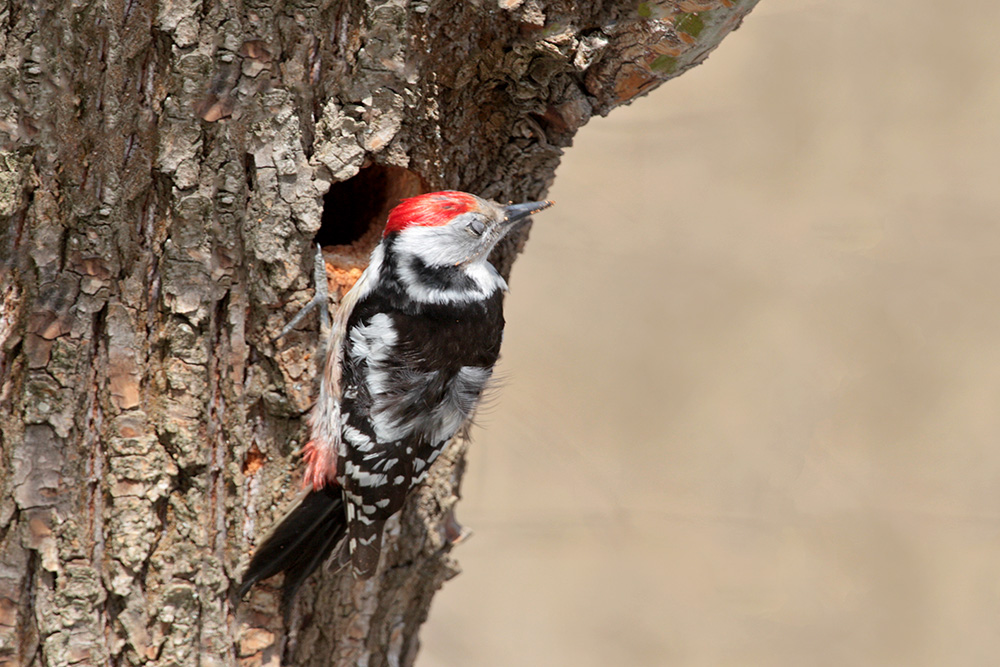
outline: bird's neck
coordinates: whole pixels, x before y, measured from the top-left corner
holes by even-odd
[[[397,253],[388,250],[385,255],[383,271],[395,282],[406,296],[416,302],[440,305],[454,304],[459,305],[482,301],[489,298],[498,290],[507,290],[507,284],[492,265],[484,259],[473,261],[467,264],[442,266],[428,264],[417,255]]]

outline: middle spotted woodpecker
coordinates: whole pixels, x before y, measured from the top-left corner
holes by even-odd
[[[311,440],[304,449],[305,483],[310,491],[259,546],[243,578],[241,596],[257,581],[285,571],[283,598],[286,606],[297,588],[317,566],[335,554],[338,564],[352,563],[357,576],[369,578],[378,567],[384,522],[401,509],[410,491],[423,480],[448,441],[469,421],[487,384],[500,351],[504,323],[502,304],[506,283],[487,259],[497,242],[531,214],[552,205],[545,201],[504,206],[467,193],[446,190],[406,199],[390,212],[382,240],[372,253],[368,267],[343,300],[333,323],[318,398],[311,414]]]

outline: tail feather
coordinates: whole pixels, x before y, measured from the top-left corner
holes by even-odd
[[[384,521],[375,520],[370,524],[365,524],[360,521],[351,522],[348,529],[351,557],[355,573],[362,578],[370,578],[375,572],[379,563]]]
[[[308,557],[303,557],[293,566],[286,570],[282,589],[281,608],[286,617],[289,611],[296,592],[301,585],[317,568],[328,560],[338,545],[343,545],[343,531],[327,533],[322,539],[316,550],[312,551]]]
[[[258,582],[284,571],[285,577],[282,589],[282,607],[287,611],[297,589],[314,570],[330,556],[337,544],[341,542],[346,530],[346,518],[341,491],[338,487],[327,486],[319,490],[310,491],[302,500],[276,527],[257,549],[244,575],[238,591],[240,599]]]

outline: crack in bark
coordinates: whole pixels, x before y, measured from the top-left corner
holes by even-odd
[[[28,657],[27,663],[34,663],[36,656],[44,663],[44,644],[39,641],[40,635],[35,614],[35,580],[40,562],[40,555],[30,549],[21,594],[21,604],[18,611],[19,623],[20,657]]]

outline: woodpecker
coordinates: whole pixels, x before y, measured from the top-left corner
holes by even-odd
[[[464,192],[442,191],[405,199],[390,212],[383,235],[360,279],[342,300],[330,332],[318,398],[310,415],[311,439],[303,450],[305,496],[258,547],[242,580],[240,598],[258,581],[284,571],[283,601],[287,607],[300,583],[319,565],[336,554],[337,565],[352,563],[356,577],[369,578],[378,567],[384,522],[401,509],[410,491],[423,481],[447,442],[469,421],[491,377],[500,349],[504,325],[502,301],[507,284],[488,260],[489,253],[507,233],[553,202],[541,201],[504,206]]]

